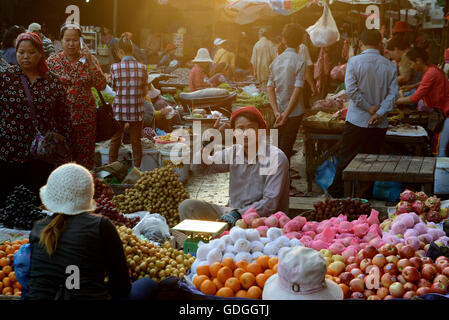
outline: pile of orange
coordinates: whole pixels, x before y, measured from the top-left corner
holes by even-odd
[[[236,297],[254,299],[261,299],[264,286],[265,283],[270,276],[277,273],[278,257],[269,257],[265,255],[257,258],[256,262],[250,263],[243,260],[235,262],[232,258],[228,257],[223,259],[221,263],[217,262],[210,265],[206,265],[198,266],[196,270],[197,274],[193,280],[193,285],[203,293],[209,295],[214,295],[222,297]]]
[[[23,244],[28,243],[28,239],[11,242],[6,241],[0,244],[0,294],[7,295],[22,296],[22,287],[16,278],[15,273],[13,270],[13,265],[14,253],[20,249]]]

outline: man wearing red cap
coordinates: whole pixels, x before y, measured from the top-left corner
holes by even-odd
[[[263,131],[267,129],[267,125],[258,109],[253,106],[247,106],[232,112],[230,123],[233,135],[236,137],[237,143],[207,157],[211,164],[193,164],[191,168],[195,173],[218,173],[229,172],[229,202],[228,207],[221,207],[217,205],[197,200],[184,200],[179,207],[179,214],[181,219],[222,220],[234,225],[244,212],[251,208],[255,209],[258,214],[265,217],[280,211],[288,213],[289,203],[289,167],[288,160],[284,153],[276,147],[267,143],[264,136]],[[224,132],[224,125],[219,130]],[[199,154],[200,158],[204,152]]]

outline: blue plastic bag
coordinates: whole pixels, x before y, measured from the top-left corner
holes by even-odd
[[[332,185],[336,172],[337,163],[337,159],[334,155],[325,161],[319,166],[317,168],[315,173],[316,177],[315,180],[317,184],[323,191],[323,192],[327,192],[328,188]]]
[[[14,255],[14,269],[17,280],[23,288],[22,291],[22,296],[24,296],[28,288],[29,275],[30,271],[31,251],[31,247],[29,243],[22,245],[18,251]]]
[[[404,189],[402,183],[396,182],[381,181],[377,181],[374,183],[373,192],[373,196],[375,199],[382,200],[390,202],[396,202],[399,200],[400,194],[403,190]]]

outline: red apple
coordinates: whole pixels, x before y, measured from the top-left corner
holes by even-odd
[[[401,242],[399,243],[398,243],[395,245],[398,251],[399,254],[399,250],[403,247],[406,245],[405,244]]]
[[[449,277],[449,267],[445,267],[442,271],[442,274],[448,277]]]
[[[369,289],[365,289],[363,293],[366,299],[367,298],[371,296],[376,294],[375,291]]]
[[[384,273],[389,273],[393,275],[398,275],[399,273],[399,271],[395,263],[389,263],[385,265],[383,269]]]
[[[392,284],[391,284],[389,288],[389,291],[392,296],[397,298],[402,297],[405,292],[404,287],[403,289],[403,284],[399,283],[400,282],[396,282]]]
[[[378,289],[376,293],[377,296],[382,299],[386,297],[389,293],[389,292],[388,288],[384,287],[382,287]]]
[[[430,289],[432,293],[442,294],[446,294],[447,292],[447,287],[445,286],[441,283],[433,283]]]
[[[352,269],[357,268],[358,268],[358,264],[354,263],[347,265],[345,268],[345,270],[346,272],[350,272]]]
[[[449,267],[449,261],[443,260],[438,260],[440,261],[436,261],[435,265],[438,271],[438,272],[443,273],[441,272],[445,269],[443,268]]]
[[[383,300],[388,300],[395,299],[395,297],[391,295],[387,295]]]
[[[406,245],[399,250],[399,255],[403,258],[409,259],[414,256],[415,252],[413,248],[410,246]]]
[[[427,280],[428,279],[422,278],[418,280],[417,283],[418,288],[425,287],[430,288],[430,287],[432,283]]]
[[[408,259],[404,258],[402,259],[400,259],[397,264],[398,269],[402,274],[402,271],[406,268],[404,267],[411,266],[412,266],[412,264]]]
[[[410,299],[416,296],[418,294],[414,291],[407,291],[403,296],[404,299]]]
[[[422,241],[420,241],[420,250],[421,248],[423,252],[426,244],[426,243]],[[416,251],[415,254],[416,256]]]
[[[384,255],[382,254],[376,254],[372,260],[372,264],[378,266],[380,268],[382,268],[386,263],[386,259]]]
[[[443,260],[449,262],[449,258],[448,258],[445,256],[440,256],[436,258],[435,263],[438,263]]]
[[[364,300],[365,297],[364,296],[361,292],[353,292],[350,297],[351,299],[355,299]]]
[[[360,250],[356,256],[356,263],[359,264],[360,264],[360,263],[365,257],[363,255],[362,249],[361,252]]]
[[[412,266],[408,266],[407,268],[406,266],[402,272],[402,276],[408,281],[406,282],[414,282],[419,280],[420,278],[420,274],[418,270],[414,267]]]
[[[449,286],[449,280],[445,275],[439,274],[434,278],[433,283],[440,283],[447,287]]]
[[[425,256],[426,252],[423,250],[418,250],[416,251],[415,252],[415,256],[420,258]]]
[[[383,300],[378,296],[376,295],[372,295],[368,297],[367,300]]]
[[[356,278],[350,281],[349,286],[350,290],[353,291],[360,292],[360,293],[364,291],[364,281],[360,279]]]
[[[365,276],[362,272],[362,274],[356,275],[358,276],[354,278],[358,279],[361,279],[363,282],[365,280]]]
[[[397,278],[393,275],[389,273],[385,273],[381,278],[381,282],[384,288],[389,288],[391,284],[397,281]]]
[[[400,259],[396,256],[387,256],[386,259],[387,263],[392,263],[396,264],[399,260]]]
[[[428,279],[426,280],[432,281],[435,276],[436,276],[437,272],[437,271],[436,267],[432,264],[424,264],[422,268],[422,272],[421,273],[423,278]]]
[[[353,278],[354,280],[354,275],[352,273],[348,272],[344,272],[340,274],[339,277],[341,281],[341,283],[343,283],[347,285],[349,285],[350,282]]]
[[[363,271],[361,272],[365,272],[367,267],[370,265],[371,265],[371,259],[367,258],[365,259],[363,259],[360,264],[360,269]]]
[[[362,250],[362,253],[365,259],[366,258],[372,259],[378,252],[378,251],[374,246],[370,245],[367,246],[367,247]]]
[[[432,264],[433,266],[433,260],[429,257],[422,257],[421,259],[424,265],[425,264]]]
[[[431,291],[430,287],[420,287],[416,292],[418,296],[420,296],[431,293]]]
[[[356,263],[356,258],[355,256],[351,256],[347,258],[346,263],[348,265],[355,263]]]
[[[359,268],[355,268],[350,271],[353,275],[355,277],[356,277],[361,274],[363,274],[363,273]]]
[[[385,257],[392,256],[396,256],[398,252],[398,249],[392,244],[384,244],[379,250],[380,254],[381,252]]]
[[[402,274],[400,275],[398,275],[397,278],[397,282],[399,282],[404,285],[407,281]]]
[[[409,259],[409,260],[415,268],[419,271],[421,270],[423,264],[421,259],[417,257],[413,257]]]
[[[417,286],[414,284],[410,282],[408,282],[404,284],[404,290],[407,291],[414,291],[414,293],[417,289]]]

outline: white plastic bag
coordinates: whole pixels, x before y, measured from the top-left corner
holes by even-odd
[[[308,33],[313,44],[317,47],[328,47],[340,40],[340,36],[337,25],[327,4],[323,3],[324,8],[323,13],[319,20],[313,25],[306,29],[307,33]]]
[[[133,229],[133,234],[140,238],[142,236],[151,241],[158,243],[162,243],[166,240],[170,238],[170,232],[169,227],[166,222],[166,219],[162,216],[158,214],[151,214],[147,213],[141,220]]]

